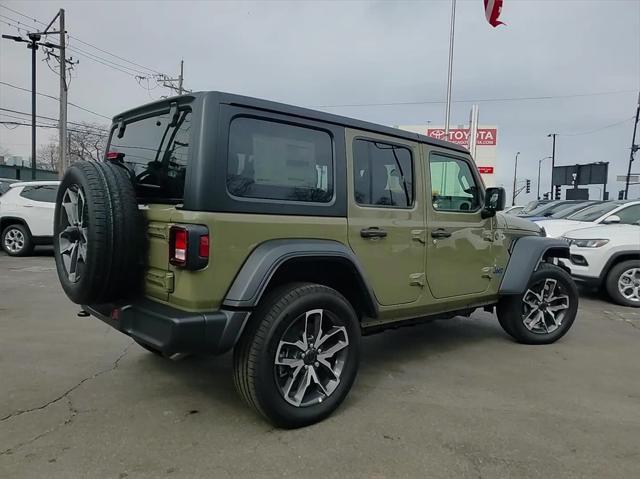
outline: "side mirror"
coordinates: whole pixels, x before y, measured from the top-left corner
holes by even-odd
[[[506,193],[503,187],[491,187],[486,189],[485,194],[485,200],[483,209],[481,210],[481,214],[482,218],[486,218],[493,217],[497,211],[502,211],[505,207],[506,197]]]
[[[617,215],[611,215],[607,217],[601,222],[604,224],[616,224],[621,222],[621,218]]]

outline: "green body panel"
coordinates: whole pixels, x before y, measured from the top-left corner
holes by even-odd
[[[148,262],[150,271],[166,273],[174,277],[173,291],[158,295],[156,284],[151,284],[147,274],[146,289],[147,295],[185,310],[196,311],[209,311],[219,308],[226,293],[240,268],[250,254],[259,244],[272,239],[291,238],[330,239],[347,245],[347,218],[324,218],[320,221],[317,217],[196,212],[183,210],[173,207],[157,205],[149,208],[146,212],[150,227],[157,228],[161,221],[165,221],[166,239],[162,247],[160,240],[151,237]],[[177,223],[199,224],[207,226],[210,236],[210,258],[207,267],[198,271],[188,271],[168,264],[168,232],[171,225]]]
[[[347,176],[348,206],[348,236],[349,244],[359,259],[378,302],[382,305],[395,305],[414,302],[419,298],[424,281],[424,203],[418,193],[412,209],[403,209],[358,205],[355,200],[354,185],[353,157],[351,148],[347,148],[347,158],[348,172]],[[359,137],[375,140],[390,141],[388,137],[382,135],[346,129],[346,145],[351,145],[354,138]],[[418,164],[420,157],[419,144],[393,138],[393,143],[409,147],[412,152],[414,163]],[[362,238],[360,233],[362,229],[376,227],[387,232],[386,238]],[[420,182],[420,171],[414,171],[414,183],[417,189]]]
[[[188,311],[209,311],[218,309],[238,272],[250,254],[259,244],[273,239],[292,238],[326,239],[340,242],[354,250],[364,271],[365,279],[372,288],[379,307],[378,318],[363,318],[363,328],[391,322],[473,308],[497,302],[502,275],[509,260],[509,246],[516,236],[539,235],[540,229],[529,221],[500,214],[488,219],[481,218],[480,211],[463,213],[437,211],[433,209],[428,159],[431,152],[439,152],[460,158],[470,158],[462,153],[455,153],[432,146],[372,133],[346,129],[347,157],[348,218],[187,211],[174,206],[152,205],[144,208],[148,222],[149,249],[146,282],[146,296]],[[358,136],[409,146],[413,153],[415,167],[413,176],[415,201],[412,208],[406,209],[359,206],[355,201],[353,187],[353,161],[350,144]],[[190,271],[171,266],[168,260],[169,226],[177,223],[199,224],[208,227],[210,238],[210,256],[208,266],[201,271]],[[360,230],[371,227],[379,227],[387,232],[387,238],[362,239]],[[430,231],[441,227],[452,233],[450,238],[433,239]]]

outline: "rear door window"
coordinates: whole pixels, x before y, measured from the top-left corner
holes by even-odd
[[[20,193],[20,196],[35,201],[51,203],[55,203],[58,187],[54,185],[37,185],[33,186],[28,186],[24,187]]]
[[[246,117],[238,117],[233,119],[230,126],[227,165],[227,188],[230,194],[237,197],[261,199],[326,203],[333,199],[333,152],[331,136],[327,132],[300,126]]]
[[[160,202],[166,201],[174,202],[183,200],[191,134],[191,111],[179,111],[176,120],[172,123],[169,113],[161,114],[126,124],[122,139],[117,136],[118,127],[115,127],[108,150],[111,154],[120,152],[123,161],[135,177],[135,185],[138,196]]]
[[[353,145],[354,181],[355,199],[358,204],[366,206],[405,208],[410,208],[413,204],[413,164],[411,150],[406,147],[378,141],[361,139],[355,139]]]

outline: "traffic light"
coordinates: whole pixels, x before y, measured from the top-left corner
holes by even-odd
[[[559,185],[554,185],[554,199],[556,200],[560,200],[561,198],[561,186]]]
[[[531,182],[528,178],[526,181],[526,193],[530,193],[531,183]]]

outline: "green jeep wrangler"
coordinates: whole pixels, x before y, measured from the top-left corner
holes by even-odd
[[[426,320],[471,314],[476,308],[495,309],[502,328],[519,343],[544,344],[556,341],[568,331],[576,316],[579,298],[573,280],[555,259],[570,257],[567,243],[547,237],[533,222],[496,213],[504,207],[504,189],[485,188],[467,149],[414,133],[283,104],[218,92],[203,92],[172,98],[136,108],[115,117],[104,162],[76,162],[66,172],[59,189],[55,214],[55,259],[59,278],[67,296],[89,313],[126,334],[146,349],[165,357],[180,353],[221,354],[233,349],[235,386],[246,402],[279,427],[300,427],[329,416],[343,400],[357,377],[360,336]]]

